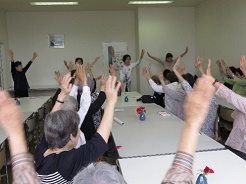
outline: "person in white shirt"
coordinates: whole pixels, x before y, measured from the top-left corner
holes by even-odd
[[[131,63],[131,56],[127,54],[123,56],[122,60],[124,61],[120,63],[119,64],[116,60],[115,53],[114,55],[114,50],[112,47],[111,51],[112,59],[113,66],[119,71],[120,77],[120,82],[122,83],[122,87],[121,88],[123,92],[130,92],[131,90],[131,83],[132,85],[131,77],[131,73],[134,68],[142,61],[145,51],[146,50],[142,49],[141,52],[139,60],[133,63]]]

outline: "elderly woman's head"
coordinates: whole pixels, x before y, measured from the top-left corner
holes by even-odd
[[[77,144],[79,136],[79,131],[78,127],[79,119],[77,112],[70,110],[59,110],[51,113],[46,116],[44,124],[44,130],[45,138],[48,144],[48,147],[53,150],[54,149],[59,149],[64,147],[67,146],[72,148]]]
[[[72,110],[77,112],[78,110],[78,103],[77,98],[76,100],[73,96],[69,96],[68,94],[64,100],[64,102],[61,108],[61,110]]]
[[[91,164],[90,165],[83,169],[75,176],[74,181],[75,184],[126,184],[126,182],[120,173],[112,166],[105,162],[99,162]]]

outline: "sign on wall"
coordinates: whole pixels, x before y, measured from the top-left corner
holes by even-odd
[[[119,63],[123,62],[122,59],[123,55],[127,54],[128,52],[127,43],[125,42],[107,42],[109,43],[103,42],[102,44],[103,48],[103,52],[104,64],[108,69],[108,65],[113,64],[113,55],[115,56],[116,62],[116,63],[120,64]]]

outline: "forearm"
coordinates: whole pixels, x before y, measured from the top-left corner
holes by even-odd
[[[26,72],[29,68],[31,65],[33,61],[29,61],[27,65],[23,68],[23,71]]]
[[[183,82],[185,80],[182,76],[177,70],[177,69],[174,68],[173,70],[179,81],[179,82]]]
[[[82,124],[84,120],[89,108],[91,103],[91,99],[90,90],[88,86],[84,86],[83,88],[83,92],[81,96],[80,103],[80,108],[78,112],[80,119],[79,127],[81,127]]]
[[[114,110],[115,104],[109,103],[107,101],[107,104],[105,108],[103,117],[98,129],[97,130],[97,131],[102,137],[105,141],[107,144],[108,140],[112,127],[113,118],[114,114]]]
[[[70,90],[69,96],[73,96],[76,100],[77,99],[78,91],[78,85],[75,85],[75,83],[72,87],[71,92]]]
[[[163,90],[161,85],[157,85],[152,79],[149,79],[148,81],[151,87],[154,91],[159,93],[163,93]]]
[[[199,71],[201,75],[205,74],[203,68],[200,66],[198,66],[198,71]]]
[[[10,159],[12,159],[12,172],[13,182],[11,183],[18,184],[24,184],[22,183],[29,184],[39,184],[40,182],[38,178],[36,172],[34,168],[34,161],[33,156],[29,153],[24,153],[16,155]]]
[[[197,144],[199,134],[199,130],[200,128],[196,126],[192,125],[191,125],[188,123],[186,123],[181,135],[180,142],[178,147],[178,151],[184,152],[189,154],[193,156],[194,155]]]
[[[64,102],[64,100],[66,97],[66,95],[61,92],[58,96],[58,97],[54,106],[51,112],[54,112],[60,110]]]
[[[26,141],[23,126],[22,127],[23,123],[21,121],[18,126],[19,127],[17,127],[9,132],[7,132],[8,136],[8,140],[10,149],[11,156],[13,156],[22,153],[27,153],[28,151],[26,144]]]

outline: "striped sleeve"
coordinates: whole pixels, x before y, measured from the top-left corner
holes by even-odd
[[[192,170],[193,160],[193,156],[184,152],[177,152],[174,160],[172,166],[167,173],[163,181],[162,180],[162,184],[174,184],[178,183],[181,184],[183,183],[190,184],[194,183],[192,181],[193,177]]]
[[[36,172],[34,168],[34,162],[33,157],[31,154],[27,153],[22,153],[12,157],[12,168],[13,180],[13,184],[40,184],[40,182],[37,176]]]

